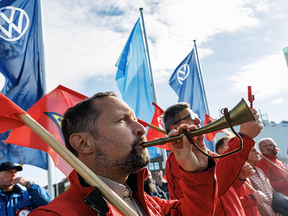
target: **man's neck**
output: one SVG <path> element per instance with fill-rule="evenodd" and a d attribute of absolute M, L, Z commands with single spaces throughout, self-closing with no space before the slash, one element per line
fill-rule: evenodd
<path fill-rule="evenodd" d="M 267 157 L 272 158 L 276 157 L 277 159 L 277 155 L 265 154 L 264 152 L 263 155 Z"/>
<path fill-rule="evenodd" d="M 163 181 L 158 182 L 160 181 L 156 182 L 158 184 L 156 185 L 162 186 L 163 185 Z"/>
<path fill-rule="evenodd" d="M 11 191 L 13 190 L 13 186 L 15 185 L 12 185 L 8 186 L 0 186 L 0 187 L 2 191 L 2 192 L 6 192 Z"/>
<path fill-rule="evenodd" d="M 97 175 L 99 175 L 106 178 L 121 184 L 125 185 L 128 178 L 129 174 L 123 173 L 122 171 L 121 174 L 118 170 L 118 173 L 116 170 L 112 171 L 108 170 L 110 171 L 107 170 L 99 172 L 99 170 L 93 172 Z"/>
<path fill-rule="evenodd" d="M 113 167 L 107 167 L 106 165 L 102 165 L 102 162 L 100 162 L 94 159 L 92 160 L 88 158 L 88 159 L 83 156 L 78 156 L 81 161 L 95 174 L 106 178 L 121 184 L 125 185 L 129 175 L 130 174 L 126 172 Z"/>

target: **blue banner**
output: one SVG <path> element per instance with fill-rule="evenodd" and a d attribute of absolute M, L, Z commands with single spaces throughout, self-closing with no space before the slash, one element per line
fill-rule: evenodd
<path fill-rule="evenodd" d="M 140 119 L 150 123 L 154 114 L 154 106 L 152 105 L 153 99 L 152 86 L 150 77 L 148 67 L 147 59 L 145 50 L 140 22 L 140 17 L 136 23 L 120 56 L 116 64 L 118 68 L 116 76 L 116 81 L 119 89 L 122 95 L 122 99 L 128 104 L 135 113 L 136 117 Z M 160 155 L 155 147 L 148 148 L 151 159 Z"/>
<path fill-rule="evenodd" d="M 193 49 L 174 71 L 169 81 L 169 84 L 179 97 L 178 102 L 186 102 L 189 104 L 192 111 L 198 114 L 198 115 L 201 120 L 201 126 L 203 126 L 204 121 L 205 117 L 205 113 L 208 113 L 205 103 L 204 93 L 201 81 L 201 75 L 198 69 L 198 66 L 196 60 L 196 55 Z M 205 140 L 206 146 L 212 151 L 214 151 L 213 142 Z"/>
<path fill-rule="evenodd" d="M 0 73 L 2 73 L 5 78 L 5 83 L 1 92 L 13 101 L 23 109 L 27 111 L 33 104 L 43 96 L 42 75 L 40 68 L 40 47 L 41 39 L 39 35 L 39 25 L 41 25 L 39 18 L 40 9 L 37 0 L 21 0 L 11 1 L 5 0 L 0 2 Z M 1 143 L 0 144 L 0 162 L 8 161 L 8 160 L 16 163 L 29 164 L 37 166 L 42 168 L 47 169 L 47 158 L 46 153 L 33 149 Z M 8 137 L 9 131 L 8 133 L 0 134 L 0 140 L 4 140 Z"/>

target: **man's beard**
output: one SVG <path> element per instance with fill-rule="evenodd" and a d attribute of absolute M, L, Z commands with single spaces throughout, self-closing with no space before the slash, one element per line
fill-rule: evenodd
<path fill-rule="evenodd" d="M 158 192 L 157 191 L 157 189 L 152 180 L 151 182 L 149 179 L 145 179 L 147 180 L 144 180 L 144 188 L 148 191 L 145 191 L 149 194 Z"/>
<path fill-rule="evenodd" d="M 102 154 L 102 152 L 98 152 L 97 154 L 98 160 L 101 164 L 101 165 L 111 169 L 119 170 L 119 169 L 128 173 L 133 173 L 139 170 L 149 164 L 150 160 L 149 154 L 145 154 L 141 152 L 137 152 L 136 147 L 141 142 L 145 141 L 145 137 L 139 137 L 133 144 L 131 153 L 127 156 L 125 156 L 122 158 L 116 161 L 112 160 L 111 158 L 106 155 Z"/>
<path fill-rule="evenodd" d="M 269 149 L 271 155 L 276 156 L 278 154 L 278 150 L 277 152 L 276 149 L 271 150 Z"/>

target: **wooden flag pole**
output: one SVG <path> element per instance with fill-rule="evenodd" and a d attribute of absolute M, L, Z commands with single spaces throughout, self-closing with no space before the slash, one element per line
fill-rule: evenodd
<path fill-rule="evenodd" d="M 147 123 L 147 126 L 155 130 L 164 134 L 166 134 L 166 131 L 152 124 Z"/>
<path fill-rule="evenodd" d="M 251 191 L 256 192 L 256 191 L 250 184 L 245 181 L 245 186 L 246 184 L 247 188 L 249 188 Z"/>
<path fill-rule="evenodd" d="M 164 134 L 166 134 L 166 131 L 152 124 L 147 123 L 147 122 L 142 120 L 138 118 L 137 118 L 139 123 L 143 125 L 145 127 L 147 127 L 148 125 L 148 127 L 153 129 Z"/>
<path fill-rule="evenodd" d="M 112 190 L 94 173 L 83 163 L 72 153 L 64 146 L 52 135 L 43 127 L 28 114 L 14 114 L 18 118 L 26 125 L 45 142 L 57 153 L 73 168 L 92 186 L 96 186 L 103 196 L 120 212 L 124 215 L 134 216 L 138 215 Z"/>

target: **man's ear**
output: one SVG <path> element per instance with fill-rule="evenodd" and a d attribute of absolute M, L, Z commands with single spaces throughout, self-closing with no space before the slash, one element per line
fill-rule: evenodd
<path fill-rule="evenodd" d="M 70 136 L 70 143 L 73 148 L 79 153 L 85 154 L 89 154 L 93 152 L 94 150 L 94 139 L 91 134 L 90 134 L 86 132 L 83 132 L 79 133 L 75 133 Z"/>
<path fill-rule="evenodd" d="M 223 154 L 225 150 L 224 150 L 221 148 L 218 149 L 218 154 L 221 155 Z"/>

